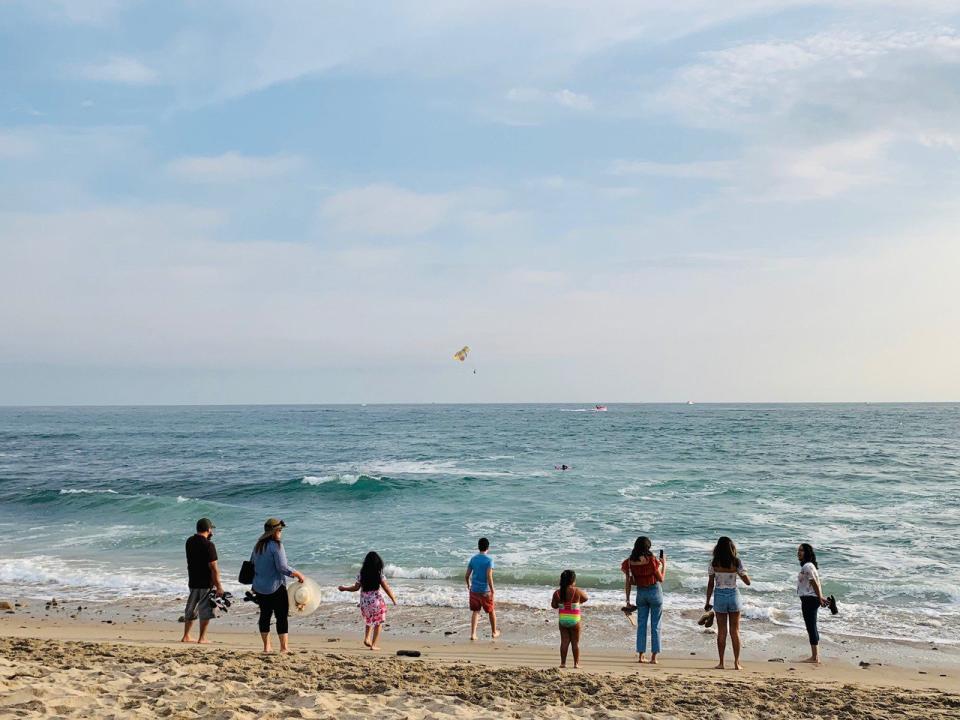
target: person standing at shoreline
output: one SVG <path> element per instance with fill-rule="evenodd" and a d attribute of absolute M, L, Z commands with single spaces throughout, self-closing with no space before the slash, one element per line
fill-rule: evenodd
<path fill-rule="evenodd" d="M 471 641 L 477 640 L 477 630 L 481 610 L 488 614 L 491 628 L 492 638 L 496 640 L 500 635 L 496 621 L 493 577 L 494 561 L 492 557 L 488 555 L 489 543 L 488 538 L 480 538 L 478 542 L 478 553 L 473 556 L 468 563 L 464 579 L 469 593 L 469 605 L 471 612 Z"/>
<path fill-rule="evenodd" d="M 565 570 L 561 573 L 559 589 L 553 593 L 551 600 L 551 607 L 559 611 L 559 628 L 561 640 L 560 653 L 561 660 L 560 667 L 565 669 L 568 652 L 568 648 L 572 650 L 575 669 L 580 667 L 580 659 L 579 642 L 581 631 L 581 604 L 588 601 L 588 595 L 576 585 L 576 573 L 572 570 Z"/>
<path fill-rule="evenodd" d="M 807 543 L 801 543 L 797 549 L 797 557 L 801 567 L 798 577 L 797 586 L 797 593 L 800 598 L 802 615 L 807 632 L 811 651 L 810 657 L 799 662 L 820 664 L 818 621 L 818 612 L 820 608 L 828 605 L 828 599 L 823 595 L 820 580 L 816 555 L 812 546 Z"/>
<path fill-rule="evenodd" d="M 285 521 L 271 518 L 264 523 L 264 531 L 258 539 L 251 556 L 255 571 L 252 587 L 257 596 L 257 600 L 260 610 L 258 625 L 263 643 L 263 652 L 267 653 L 272 652 L 269 633 L 272 614 L 275 618 L 281 653 L 288 653 L 288 630 L 289 598 L 284 578 L 293 577 L 302 583 L 305 579 L 301 573 L 289 567 L 281 539 L 282 531 L 285 527 Z"/>
<path fill-rule="evenodd" d="M 648 537 L 641 536 L 636 539 L 631 555 L 621 565 L 621 569 L 625 576 L 625 586 L 626 604 L 630 606 L 630 592 L 632 584 L 636 586 L 637 629 L 636 648 L 639 663 L 646 663 L 647 625 L 649 620 L 651 631 L 651 656 L 650 663 L 657 664 L 661 646 L 660 628 L 663 599 L 661 585 L 664 579 L 666 561 L 662 551 L 659 562 L 651 550 L 652 543 Z"/>
<path fill-rule="evenodd" d="M 215 617 L 214 608 L 209 599 L 210 591 L 215 591 L 217 596 L 223 595 L 224 591 L 221 583 L 216 548 L 211 539 L 215 526 L 209 518 L 200 518 L 196 524 L 196 533 L 185 541 L 185 548 L 188 572 L 188 583 L 189 593 L 184 612 L 184 627 L 181 642 L 186 643 L 195 642 L 190 635 L 193 622 L 199 618 L 199 635 L 196 642 L 200 644 L 208 643 L 207 630 L 210 620 Z"/>
<path fill-rule="evenodd" d="M 383 575 L 384 563 L 378 553 L 371 551 L 366 555 L 355 583 L 350 586 L 338 586 L 339 592 L 352 592 L 361 591 L 359 607 L 365 624 L 363 644 L 371 650 L 376 651 L 380 650 L 378 642 L 386 616 L 386 604 L 380 592 L 381 587 L 395 606 L 397 602 L 392 590 Z"/>
<path fill-rule="evenodd" d="M 738 578 L 749 586 L 751 582 L 738 555 L 735 544 L 729 537 L 721 536 L 714 547 L 711 561 L 708 567 L 708 581 L 704 611 L 709 611 L 712 607 L 716 615 L 718 628 L 717 643 L 719 662 L 715 669 L 724 669 L 724 659 L 728 630 L 730 636 L 736 670 L 743 670 L 740 661 L 741 642 L 740 633 L 740 619 L 742 607 L 742 601 L 737 585 Z M 711 607 L 711 596 L 714 602 Z"/>

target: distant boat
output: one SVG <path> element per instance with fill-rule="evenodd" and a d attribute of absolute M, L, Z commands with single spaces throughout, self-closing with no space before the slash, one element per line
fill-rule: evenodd
<path fill-rule="evenodd" d="M 694 401 L 690 400 L 689 400 L 685 403 L 688 405 L 693 405 L 695 404 Z"/>
<path fill-rule="evenodd" d="M 598 404 L 594 406 L 594 411 L 599 412 L 605 412 L 608 410 L 607 406 Z"/>

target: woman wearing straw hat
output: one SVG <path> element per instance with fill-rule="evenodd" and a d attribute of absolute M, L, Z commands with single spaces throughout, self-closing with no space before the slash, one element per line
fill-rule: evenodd
<path fill-rule="evenodd" d="M 299 583 L 305 583 L 305 577 L 297 571 L 289 567 L 281 540 L 281 534 L 285 524 L 283 520 L 271 518 L 264 523 L 264 532 L 259 538 L 254 548 L 251 559 L 255 567 L 255 573 L 252 585 L 260 608 L 259 627 L 265 654 L 272 651 L 269 633 L 272 614 L 276 619 L 276 629 L 280 644 L 280 652 L 284 653 L 288 651 L 288 629 L 289 599 L 284 580 L 285 576 L 297 579 Z"/>

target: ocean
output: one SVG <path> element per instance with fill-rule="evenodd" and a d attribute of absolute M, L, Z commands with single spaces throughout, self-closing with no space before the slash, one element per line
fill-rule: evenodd
<path fill-rule="evenodd" d="M 72 408 L 0 408 L 0 530 L 6 539 L 0 552 L 0 596 L 98 600 L 182 597 L 185 585 L 183 546 L 197 518 L 209 515 L 229 588 L 268 516 L 286 520 L 284 542 L 292 565 L 328 586 L 352 580 L 366 551 L 380 551 L 403 605 L 465 607 L 462 573 L 480 535 L 490 538 L 500 602 L 542 609 L 563 568 L 573 568 L 596 608 L 622 605 L 621 563 L 641 533 L 667 554 L 666 610 L 702 607 L 710 550 L 719 534 L 733 537 L 754 585 L 744 590 L 744 626 L 761 635 L 802 628 L 795 591 L 797 543 L 810 542 L 816 548 L 826 591 L 837 596 L 843 612 L 828 627 L 833 638 L 867 638 L 947 645 L 960 645 L 960 404 L 612 405 L 603 413 L 583 405 L 275 406 Z M 356 602 L 333 591 L 325 601 Z"/>

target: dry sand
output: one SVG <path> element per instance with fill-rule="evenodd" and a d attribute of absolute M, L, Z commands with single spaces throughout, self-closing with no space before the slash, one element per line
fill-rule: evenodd
<path fill-rule="evenodd" d="M 864 668 L 838 663 L 817 667 L 784 663 L 748 663 L 744 673 L 711 670 L 711 658 L 664 658 L 660 667 L 638 666 L 629 653 L 584 653 L 584 667 L 578 671 L 556 669 L 556 650 L 511 644 L 508 640 L 470 644 L 386 640 L 382 654 L 370 653 L 352 636 L 292 635 L 292 654 L 262 656 L 255 632 L 212 632 L 212 645 L 180 645 L 178 625 L 116 624 L 29 619 L 5 616 L 0 623 L 0 717 L 50 718 L 55 717 L 277 718 L 354 717 L 373 715 L 383 718 L 713 718 L 729 720 L 756 718 L 960 718 L 960 685 L 955 668 L 904 669 L 886 666 Z M 421 659 L 399 659 L 393 654 L 398 647 L 422 650 Z"/>

